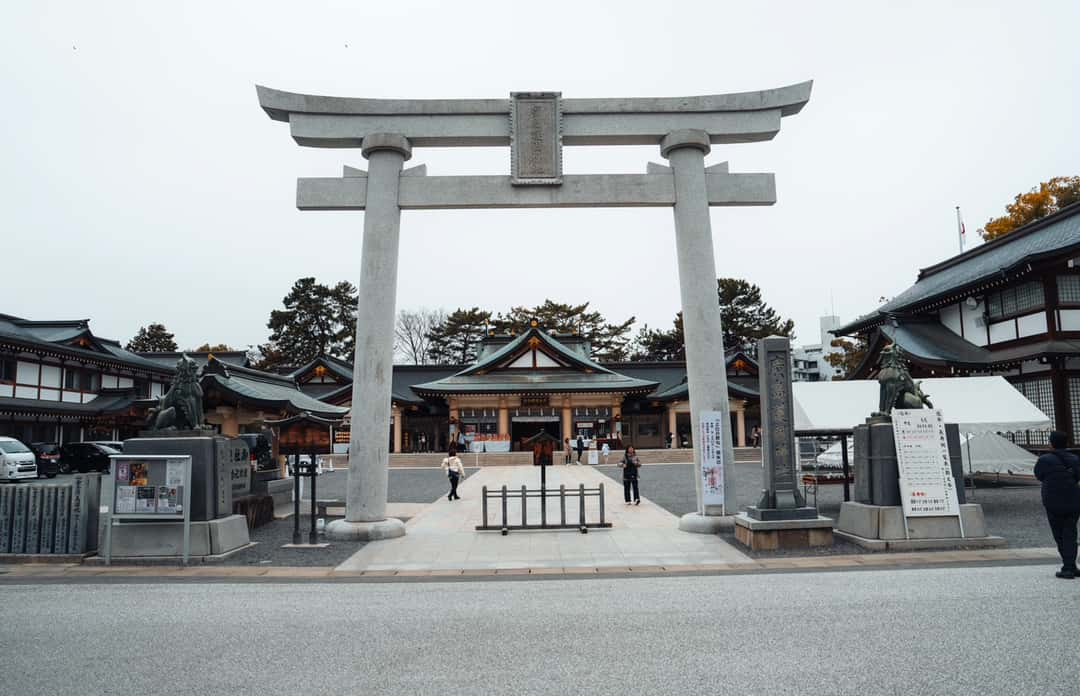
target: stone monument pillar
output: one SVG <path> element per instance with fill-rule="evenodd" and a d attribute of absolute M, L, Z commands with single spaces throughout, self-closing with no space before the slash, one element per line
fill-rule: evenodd
<path fill-rule="evenodd" d="M 361 153 L 370 161 L 367 179 L 368 201 L 365 214 L 359 292 L 352 402 L 346 518 L 327 524 L 326 534 L 329 538 L 375 540 L 405 535 L 405 525 L 399 520 L 386 517 L 388 480 L 391 384 L 399 241 L 401 211 L 398 202 L 399 179 L 404 162 L 411 157 L 411 145 L 403 135 L 378 133 L 365 136 Z"/>
<path fill-rule="evenodd" d="M 760 501 L 735 517 L 736 539 L 753 549 L 799 548 L 832 544 L 832 519 L 818 516 L 816 508 L 807 507 L 800 491 L 796 465 L 798 453 L 794 431 L 790 338 L 774 336 L 759 340 L 757 347 L 762 423 L 763 492 Z"/>
<path fill-rule="evenodd" d="M 729 407 L 720 310 L 717 296 L 716 273 L 704 160 L 711 147 L 708 134 L 698 130 L 675 130 L 661 140 L 661 154 L 668 159 L 673 173 L 675 192 L 674 216 L 681 303 L 683 314 L 688 382 L 691 386 L 690 393 L 692 438 L 695 445 L 695 482 L 698 504 L 698 512 L 685 515 L 680 521 L 680 530 L 714 534 L 720 527 L 724 509 L 717 506 L 706 507 L 703 502 L 701 463 L 700 414 L 704 411 L 718 411 L 723 414 L 724 508 L 733 512 L 737 507 L 733 472 L 734 454 L 728 416 Z"/>

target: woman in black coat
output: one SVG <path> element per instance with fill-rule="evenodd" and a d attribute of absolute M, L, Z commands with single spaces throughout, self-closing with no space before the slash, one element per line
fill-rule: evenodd
<path fill-rule="evenodd" d="M 640 497 L 638 485 L 638 472 L 641 466 L 640 461 L 633 446 L 628 446 L 624 452 L 624 456 L 619 465 L 623 470 L 624 499 L 627 504 L 631 504 L 631 492 L 633 495 L 634 504 L 640 505 Z"/>
<path fill-rule="evenodd" d="M 1077 525 L 1080 513 L 1080 458 L 1065 449 L 1068 441 L 1067 435 L 1054 431 L 1050 436 L 1051 451 L 1039 456 L 1035 469 L 1035 476 L 1042 484 L 1042 499 L 1050 526 L 1062 560 L 1062 569 L 1056 573 L 1057 578 L 1072 579 L 1077 575 Z"/>

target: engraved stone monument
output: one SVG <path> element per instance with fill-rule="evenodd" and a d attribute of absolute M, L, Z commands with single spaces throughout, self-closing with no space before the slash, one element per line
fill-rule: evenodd
<path fill-rule="evenodd" d="M 736 539 L 748 546 L 757 549 L 793 548 L 832 545 L 832 520 L 818 515 L 816 508 L 806 507 L 797 476 L 791 373 L 792 369 L 790 341 L 787 337 L 772 336 L 759 341 L 757 348 L 763 429 L 762 451 L 764 488 L 759 502 L 735 518 Z"/>

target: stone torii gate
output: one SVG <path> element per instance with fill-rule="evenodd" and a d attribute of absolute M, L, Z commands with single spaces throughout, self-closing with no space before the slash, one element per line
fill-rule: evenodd
<path fill-rule="evenodd" d="M 443 209 L 659 206 L 673 207 L 695 457 L 698 510 L 680 520 L 680 528 L 690 531 L 714 532 L 724 511 L 736 511 L 727 385 L 709 206 L 771 205 L 777 201 L 772 173 L 730 173 L 726 162 L 705 168 L 704 159 L 712 144 L 766 141 L 778 134 L 782 117 L 797 114 L 809 99 L 812 81 L 771 90 L 680 98 L 563 99 L 558 92 L 512 93 L 509 99 L 401 100 L 326 97 L 285 92 L 257 86 L 259 102 L 271 119 L 287 122 L 296 144 L 309 147 L 358 148 L 369 163 L 367 172 L 346 166 L 341 178 L 299 178 L 296 207 L 303 210 L 365 210 L 353 383 L 346 518 L 329 524 L 326 535 L 340 539 L 383 539 L 405 534 L 404 524 L 386 516 L 392 363 L 401 210 Z M 427 176 L 426 165 L 403 169 L 414 148 L 497 146 L 511 147 L 511 173 L 507 176 Z M 562 146 L 657 145 L 670 166 L 648 163 L 645 174 L 563 175 Z M 704 498 L 699 415 L 707 411 L 721 411 L 723 459 L 725 463 L 723 504 Z"/>

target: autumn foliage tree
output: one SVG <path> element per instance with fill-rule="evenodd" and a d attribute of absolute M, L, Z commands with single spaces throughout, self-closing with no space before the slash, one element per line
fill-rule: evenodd
<path fill-rule="evenodd" d="M 1009 233 L 1027 224 L 1051 214 L 1070 204 L 1080 201 L 1080 176 L 1063 177 L 1059 176 L 1042 183 L 1025 193 L 1017 194 L 1013 203 L 1006 206 L 1006 215 L 988 221 L 981 232 L 983 239 L 989 241 Z"/>

